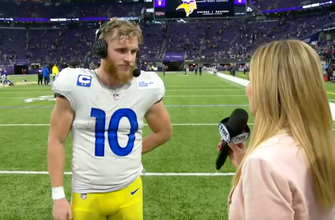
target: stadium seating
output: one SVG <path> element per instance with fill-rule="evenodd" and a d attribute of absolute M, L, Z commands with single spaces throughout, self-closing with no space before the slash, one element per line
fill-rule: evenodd
<path fill-rule="evenodd" d="M 263 10 L 278 9 L 294 7 L 304 5 L 322 2 L 326 2 L 326 0 L 284 0 L 252 0 L 251 3 L 259 9 L 263 11 Z"/>
<path fill-rule="evenodd" d="M 87 2 L 74 2 L 51 4 L 46 4 L 43 2 L 39 4 L 35 3 L 20 1 L 21 2 L 11 1 L 9 2 L 0 2 L 0 16 L 5 17 L 35 18 L 40 18 L 51 17 L 55 18 L 70 17 L 74 18 L 79 17 L 106 17 L 111 15 L 120 17 L 125 16 L 129 16 L 135 14 L 139 14 L 144 5 L 140 4 L 124 3 L 120 4 Z M 281 8 L 287 8 L 321 2 L 326 2 L 326 0 L 255 0 L 251 0 L 249 4 L 253 4 L 257 8 L 261 10 L 265 10 Z"/>
<path fill-rule="evenodd" d="M 142 53 L 142 60 L 151 61 L 162 59 L 165 53 L 174 52 L 186 52 L 186 56 L 191 59 L 200 57 L 204 58 L 239 59 L 249 58 L 257 46 L 268 41 L 290 38 L 302 38 L 331 23 L 335 20 L 335 14 L 321 14 L 299 17 L 287 17 L 275 20 L 257 21 L 233 20 L 212 20 L 184 22 L 170 22 L 164 25 L 140 22 L 144 38 L 144 43 L 140 46 Z M 8 64 L 14 61 L 47 61 L 52 62 L 81 60 L 85 58 L 94 39 L 94 34 L 98 26 L 78 26 L 74 28 L 70 26 L 58 27 L 1 27 L 0 32 L 0 40 L 1 64 Z M 80 3 L 80 8 L 77 3 L 59 3 L 55 6 L 46 6 L 46 4 L 33 4 L 29 2 L 0 2 L 0 15 L 4 17 L 33 17 L 38 18 L 49 17 L 99 17 L 106 16 L 113 17 L 140 16 L 143 5 L 139 3 L 116 4 L 108 3 Z M 286 7 L 285 2 L 280 0 L 264 1 L 257 0 L 252 3 L 259 8 L 267 9 L 271 5 L 277 7 Z M 325 41 L 313 46 L 320 54 L 328 52 L 333 45 L 332 41 Z M 302 4 L 300 0 L 291 0 L 288 5 Z"/>
<path fill-rule="evenodd" d="M 130 16 L 134 14 L 139 14 L 143 6 L 142 4 L 123 3 L 123 4 L 102 3 L 88 2 L 82 2 L 78 3 L 74 2 L 53 4 L 38 3 L 24 2 L 16 2 L 13 1 L 9 2 L 0 2 L 0 16 L 4 17 L 21 18 L 62 18 L 67 17 L 67 18 L 90 17 L 105 17 L 113 15 L 117 17 Z"/>

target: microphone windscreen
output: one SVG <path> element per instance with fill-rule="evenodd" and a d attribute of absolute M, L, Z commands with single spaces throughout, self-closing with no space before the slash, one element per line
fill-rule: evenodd
<path fill-rule="evenodd" d="M 243 109 L 235 109 L 231 115 L 226 125 L 230 133 L 230 136 L 233 137 L 237 135 L 241 134 L 247 125 L 248 117 L 248 113 Z"/>
<path fill-rule="evenodd" d="M 141 70 L 140 70 L 136 68 L 133 72 L 133 76 L 136 77 L 140 76 L 141 74 Z"/>

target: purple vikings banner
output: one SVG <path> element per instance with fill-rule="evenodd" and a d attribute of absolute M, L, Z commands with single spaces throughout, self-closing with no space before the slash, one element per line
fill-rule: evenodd
<path fill-rule="evenodd" d="M 312 34 L 305 37 L 301 39 L 303 41 L 308 44 L 314 44 L 318 41 L 320 33 L 321 32 L 317 32 L 317 33 Z"/>
<path fill-rule="evenodd" d="M 237 5 L 245 5 L 246 4 L 246 0 L 234 0 L 234 4 Z"/>
<path fill-rule="evenodd" d="M 165 62 L 184 62 L 185 60 L 185 52 L 166 52 L 163 60 Z"/>
<path fill-rule="evenodd" d="M 156 8 L 163 7 L 161 8 L 165 7 L 166 3 L 164 2 L 167 0 L 154 0 L 154 5 Z"/>

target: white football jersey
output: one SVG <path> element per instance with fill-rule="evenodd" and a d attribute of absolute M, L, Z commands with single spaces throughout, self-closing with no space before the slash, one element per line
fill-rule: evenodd
<path fill-rule="evenodd" d="M 162 80 L 155 72 L 146 72 L 142 71 L 140 76 L 132 79 L 129 83 L 119 88 L 111 88 L 104 85 L 99 81 L 96 70 L 82 69 L 73 69 L 69 68 L 61 71 L 53 84 L 53 91 L 66 97 L 70 102 L 75 114 L 75 116 L 71 130 L 73 141 L 72 171 L 73 175 L 72 182 L 72 191 L 78 193 L 90 193 L 109 192 L 119 190 L 126 187 L 140 176 L 143 169 L 141 161 L 142 149 L 142 131 L 144 124 L 144 117 L 150 107 L 158 101 L 162 99 L 165 93 L 165 88 Z"/>

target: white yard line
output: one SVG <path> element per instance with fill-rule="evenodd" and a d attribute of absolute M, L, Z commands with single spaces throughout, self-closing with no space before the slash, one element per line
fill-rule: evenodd
<path fill-rule="evenodd" d="M 27 99 L 32 97 L 19 97 L 5 98 L 1 97 L 3 98 L 0 98 L 0 100 L 22 100 Z"/>
<path fill-rule="evenodd" d="M 245 95 L 229 95 L 224 94 L 222 95 L 168 95 L 164 96 L 164 98 L 168 97 L 169 98 L 190 98 L 207 97 L 248 97 Z M 22 100 L 32 98 L 39 98 L 37 97 L 16 97 L 6 98 L 0 97 L 0 100 Z M 42 96 L 45 97 L 50 98 L 50 99 L 54 97 L 53 95 L 49 95 L 47 96 Z M 40 95 L 39 97 L 41 97 Z"/>
<path fill-rule="evenodd" d="M 190 98 L 197 97 L 195 98 L 200 97 L 248 97 L 245 95 L 230 95 L 226 94 L 228 95 L 168 95 L 164 96 L 164 98 L 167 97 L 179 98 L 179 97 L 183 98 L 185 97 Z"/>
<path fill-rule="evenodd" d="M 235 173 L 228 172 L 224 173 L 217 172 L 213 173 L 168 173 L 164 172 L 160 173 L 154 172 L 156 173 L 147 172 L 149 173 L 145 173 L 141 175 L 144 176 L 189 176 L 193 177 L 200 176 L 233 176 Z M 48 175 L 48 172 L 46 171 L 0 171 L 0 174 L 7 174 L 26 175 Z M 64 172 L 64 175 L 72 175 L 72 172 Z"/>
<path fill-rule="evenodd" d="M 232 89 L 223 89 L 225 88 L 219 89 L 178 89 L 166 90 L 166 92 L 182 91 L 188 92 L 201 91 L 205 92 L 208 91 L 236 91 L 241 90 L 241 91 L 243 90 L 244 92 L 245 89 L 237 87 L 238 88 Z"/>
<path fill-rule="evenodd" d="M 206 87 L 210 88 L 217 87 L 229 88 L 233 88 L 240 87 L 237 85 L 233 85 L 235 84 L 226 83 L 228 84 L 203 84 L 205 85 L 200 84 L 192 85 L 193 84 L 177 85 L 165 85 L 165 88 L 202 88 L 206 88 Z M 15 90 L 13 91 L 31 90 L 45 91 L 51 88 L 49 85 L 49 87 L 45 86 L 46 87 L 42 86 L 43 87 L 33 88 L 27 88 L 23 87 L 17 88 L 19 87 L 13 88 L 7 87 L 9 88 Z"/>
<path fill-rule="evenodd" d="M 198 92 L 215 91 L 244 91 L 245 89 L 237 87 L 234 89 L 223 89 L 225 88 L 219 89 L 167 89 L 166 92 Z M 22 91 L 2 91 L 1 94 L 21 94 L 24 92 Z M 35 91 L 33 91 L 29 90 L 30 91 L 24 91 L 25 94 L 39 94 L 42 92 L 37 90 Z M 45 91 L 45 93 L 49 92 L 52 93 L 51 91 Z"/>
<path fill-rule="evenodd" d="M 46 127 L 50 125 L 51 124 L 0 124 L 0 127 Z M 190 123 L 174 124 L 173 122 L 172 126 L 218 126 L 218 123 Z M 249 126 L 253 126 L 253 123 L 248 123 Z M 143 125 L 147 126 L 149 125 L 145 124 Z M 335 123 L 332 124 L 335 125 Z M 335 130 L 334 128 L 333 130 Z"/>
<path fill-rule="evenodd" d="M 48 126 L 51 124 L 0 124 L 0 127 L 41 127 Z M 218 126 L 218 123 L 184 123 L 178 124 L 173 123 L 172 126 Z M 253 123 L 248 123 L 248 125 L 253 125 Z M 143 125 L 147 126 L 149 125 L 145 124 Z"/>

